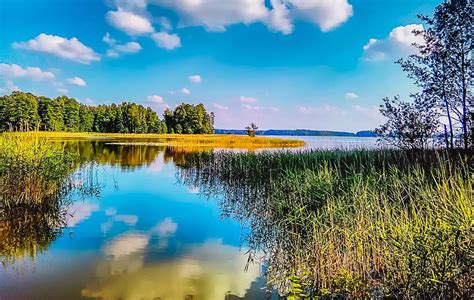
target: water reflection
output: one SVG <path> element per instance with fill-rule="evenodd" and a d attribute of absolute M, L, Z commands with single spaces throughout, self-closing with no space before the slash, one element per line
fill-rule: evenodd
<path fill-rule="evenodd" d="M 91 298 L 112 299 L 222 299 L 232 291 L 233 295 L 243 297 L 259 275 L 259 265 L 251 265 L 246 272 L 242 272 L 248 261 L 239 248 L 225 245 L 220 240 L 210 240 L 202 244 L 187 246 L 182 256 L 150 263 L 145 263 L 142 251 L 148 242 L 147 237 L 141 234 L 130 233 L 120 237 L 118 242 L 114 241 L 112 246 L 114 251 L 121 255 L 119 260 L 116 256 L 100 263 L 97 267 L 97 277 L 81 291 L 82 296 Z"/>
<path fill-rule="evenodd" d="M 95 175 L 94 165 L 86 164 L 78 171 L 70 175 L 56 193 L 51 195 L 42 203 L 33 203 L 0 207 L 0 260 L 5 267 L 9 264 L 12 268 L 21 267 L 22 262 L 26 266 L 30 262 L 34 262 L 37 255 L 47 251 L 51 243 L 57 238 L 62 235 L 65 228 L 75 226 L 83 220 L 89 217 L 93 211 L 99 208 L 95 205 L 83 200 L 86 198 L 97 197 L 100 192 L 100 186 Z M 80 201 L 72 201 L 73 197 Z"/>
<path fill-rule="evenodd" d="M 197 193 L 201 190 L 196 186 L 187 187 L 176 184 L 175 170 L 177 165 L 185 165 L 188 154 L 197 149 L 191 148 L 178 148 L 159 146 L 110 144 L 103 141 L 60 141 L 68 150 L 79 155 L 81 160 L 78 172 L 82 174 L 71 178 L 70 185 L 75 191 L 62 196 L 48 207 L 37 207 L 14 211 L 3 211 L 0 223 L 0 257 L 4 265 L 0 272 L 0 299 L 69 299 L 90 298 L 113 299 L 240 299 L 262 299 L 265 294 L 258 264 L 247 264 L 246 248 L 241 248 L 240 234 L 241 224 L 232 220 L 222 220 L 216 202 L 203 200 Z M 13 264 L 24 261 L 25 255 L 35 266 L 23 272 L 20 277 L 12 276 Z M 91 183 L 95 183 L 94 188 L 86 188 Z M 26 283 L 29 289 L 21 289 Z"/>

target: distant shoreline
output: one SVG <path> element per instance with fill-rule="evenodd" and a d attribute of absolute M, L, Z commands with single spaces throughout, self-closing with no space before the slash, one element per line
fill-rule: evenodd
<path fill-rule="evenodd" d="M 312 130 L 304 129 L 286 130 L 284 129 L 280 130 L 272 129 L 267 130 L 257 130 L 256 134 L 262 136 L 315 136 L 338 137 L 378 137 L 378 135 L 372 131 L 367 130 L 365 131 L 352 132 L 336 131 Z M 222 134 L 243 135 L 247 134 L 246 130 L 230 129 L 215 129 L 215 134 Z"/>

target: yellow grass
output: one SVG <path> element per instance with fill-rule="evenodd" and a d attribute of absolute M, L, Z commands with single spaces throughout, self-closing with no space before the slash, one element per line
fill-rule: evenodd
<path fill-rule="evenodd" d="M 278 148 L 301 147 L 305 145 L 305 142 L 300 140 L 278 138 L 262 137 L 252 137 L 240 135 L 221 135 L 211 134 L 207 135 L 197 134 L 130 134 L 108 133 L 86 133 L 56 132 L 46 132 L 38 131 L 36 132 L 8 133 L 18 135 L 31 135 L 37 137 L 55 140 L 75 139 L 98 140 L 102 140 L 124 144 L 143 144 L 154 145 L 177 146 L 196 147 L 229 148 L 249 149 L 270 148 Z"/>

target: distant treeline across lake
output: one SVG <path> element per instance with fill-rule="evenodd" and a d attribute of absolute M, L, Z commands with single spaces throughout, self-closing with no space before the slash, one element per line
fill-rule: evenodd
<path fill-rule="evenodd" d="M 281 130 L 270 129 L 268 130 L 257 130 L 256 133 L 258 135 L 281 136 L 329 136 L 352 137 L 377 137 L 377 134 L 372 131 L 366 130 L 368 131 L 350 132 L 332 131 L 310 130 L 306 129 L 286 130 L 285 129 Z M 247 134 L 247 130 L 229 129 L 215 129 L 215 134 Z"/>

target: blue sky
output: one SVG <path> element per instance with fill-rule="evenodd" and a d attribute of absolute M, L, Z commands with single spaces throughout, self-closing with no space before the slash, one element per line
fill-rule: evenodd
<path fill-rule="evenodd" d="M 51 97 L 65 94 L 87 104 L 96 104 L 131 101 L 149 106 L 161 113 L 165 107 L 173 107 L 181 102 L 202 103 L 216 114 L 216 128 L 242 128 L 253 120 L 262 128 L 342 130 L 354 131 L 374 128 L 383 121 L 377 109 L 383 97 L 397 95 L 405 96 L 416 89 L 393 61 L 416 50 L 410 45 L 418 40 L 411 32 L 422 27 L 416 17 L 418 13 L 430 14 L 440 1 L 423 0 L 121 0 L 1 0 L 0 5 L 0 94 L 6 94 L 17 89 Z"/>

